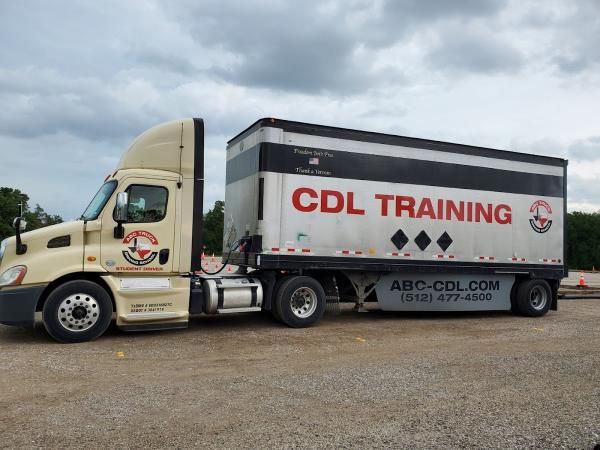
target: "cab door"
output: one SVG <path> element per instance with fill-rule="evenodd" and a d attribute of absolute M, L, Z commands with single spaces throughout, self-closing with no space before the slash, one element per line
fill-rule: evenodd
<path fill-rule="evenodd" d="M 114 219 L 113 214 L 104 214 L 102 218 L 101 247 L 101 259 L 103 268 L 110 272 L 157 274 L 172 272 L 174 256 L 174 234 L 177 187 L 175 181 L 146 178 L 127 178 L 120 183 L 117 191 L 128 193 L 128 213 L 127 222 L 122 223 L 124 229 L 122 237 L 115 238 L 115 230 L 117 223 Z M 113 212 L 114 202 L 108 211 Z"/>

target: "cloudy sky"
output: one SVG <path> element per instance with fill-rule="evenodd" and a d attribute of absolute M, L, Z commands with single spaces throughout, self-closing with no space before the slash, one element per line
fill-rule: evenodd
<path fill-rule="evenodd" d="M 268 116 L 569 158 L 569 209 L 574 210 L 600 210 L 600 2 L 596 0 L 561 1 L 495 0 L 379 0 L 279 1 L 275 0 L 211 1 L 194 0 L 158 1 L 105 0 L 101 2 L 23 0 L 0 2 L 0 185 L 21 188 L 46 210 L 70 219 L 79 215 L 104 178 L 116 166 L 121 153 L 135 136 L 156 123 L 181 117 L 204 117 L 207 131 L 206 177 L 208 205 L 224 197 L 225 141 L 259 118 Z"/>

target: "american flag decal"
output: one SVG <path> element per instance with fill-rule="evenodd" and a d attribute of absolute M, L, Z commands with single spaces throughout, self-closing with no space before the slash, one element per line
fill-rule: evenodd
<path fill-rule="evenodd" d="M 309 158 L 309 164 L 314 165 L 319 165 L 319 158 L 315 157 L 311 157 L 313 158 Z"/>

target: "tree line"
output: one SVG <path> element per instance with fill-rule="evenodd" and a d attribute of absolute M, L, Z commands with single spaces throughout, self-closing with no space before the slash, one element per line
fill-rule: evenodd
<path fill-rule="evenodd" d="M 28 231 L 63 222 L 63 219 L 58 215 L 47 214 L 42 207 L 37 203 L 32 209 L 29 204 L 29 196 L 17 189 L 6 187 L 0 187 L 0 241 L 15 234 L 12 224 L 14 218 L 21 214 L 26 221 Z"/>
<path fill-rule="evenodd" d="M 570 269 L 600 269 L 600 211 L 591 213 L 579 212 L 567 213 L 567 259 Z M 23 208 L 23 216 L 28 224 L 27 229 L 31 230 L 63 222 L 61 216 L 46 213 L 40 205 L 36 204 L 32 209 L 29 205 L 29 196 L 17 189 L 6 187 L 0 187 L 0 240 L 15 234 L 12 225 L 13 218 L 20 214 L 20 208 Z M 223 247 L 224 210 L 224 201 L 218 200 L 210 210 L 204 215 L 203 240 L 206 254 L 221 254 Z"/>

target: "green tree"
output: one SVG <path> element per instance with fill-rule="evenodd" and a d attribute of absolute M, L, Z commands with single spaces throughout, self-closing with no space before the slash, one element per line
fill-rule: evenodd
<path fill-rule="evenodd" d="M 223 248 L 224 209 L 224 202 L 218 199 L 215 203 L 213 208 L 204 215 L 203 238 L 203 244 L 205 247 L 205 252 L 209 254 L 216 253 L 221 255 Z"/>
<path fill-rule="evenodd" d="M 591 213 L 577 212 L 567 214 L 567 263 L 571 269 L 583 269 L 600 268 L 600 212 Z"/>
<path fill-rule="evenodd" d="M 20 203 L 22 204 L 23 216 L 27 223 L 27 229 L 32 230 L 62 222 L 63 220 L 59 215 L 51 215 L 45 212 L 42 207 L 38 204 L 31 210 L 28 205 L 29 199 L 28 195 L 17 189 L 6 187 L 0 187 L 0 240 L 15 234 L 12 225 L 13 219 L 20 214 Z"/>

